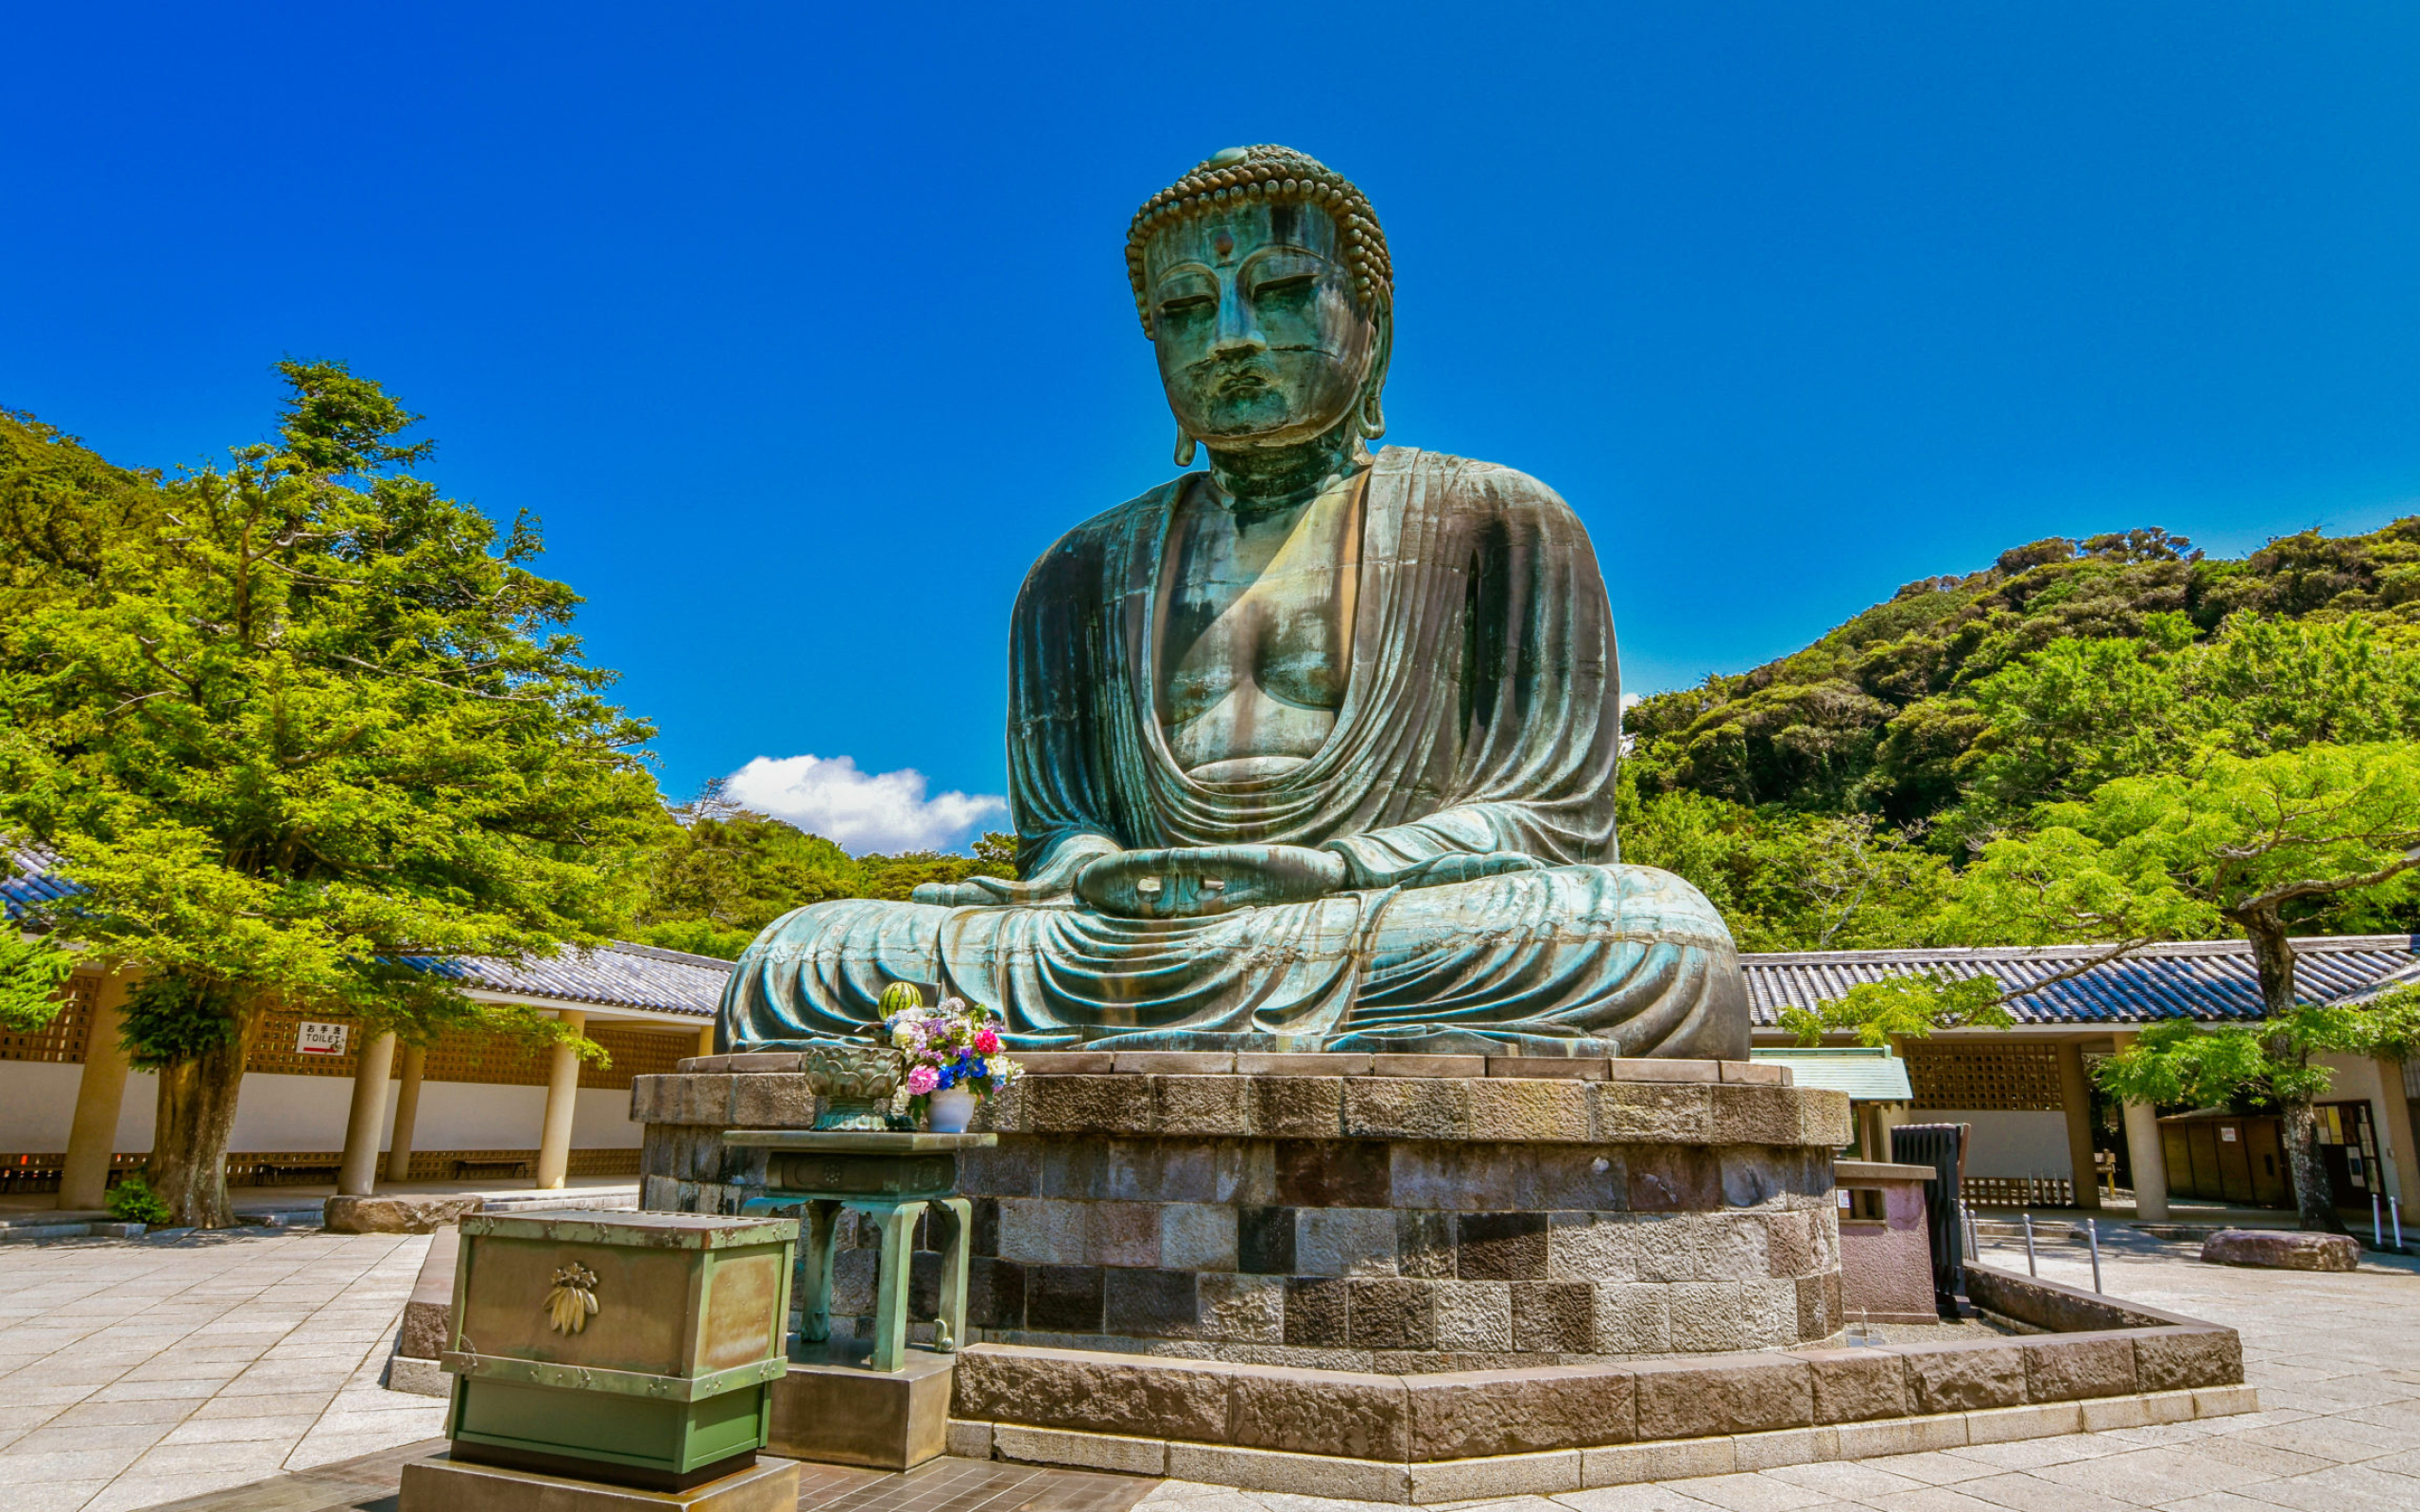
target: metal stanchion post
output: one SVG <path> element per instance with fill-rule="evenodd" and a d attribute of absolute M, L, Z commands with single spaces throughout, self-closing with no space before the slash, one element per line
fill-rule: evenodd
<path fill-rule="evenodd" d="M 2101 1276 L 2100 1256 L 2098 1244 L 2096 1220 L 2087 1217 L 2087 1234 L 2091 1251 L 2094 1289 L 2097 1294 L 2103 1292 Z"/>
<path fill-rule="evenodd" d="M 2035 1248 L 2033 1226 L 2030 1211 L 2021 1214 L 2030 1274 L 2038 1278 L 2038 1265 Z"/>
<path fill-rule="evenodd" d="M 2379 1194 L 2373 1190 L 2372 1196 L 2373 1217 L 2373 1249 L 2383 1249 L 2384 1230 Z"/>
<path fill-rule="evenodd" d="M 2404 1246 L 2400 1227 L 2399 1196 L 2390 1196 L 2389 1203 L 2395 1250 L 2401 1252 Z"/>

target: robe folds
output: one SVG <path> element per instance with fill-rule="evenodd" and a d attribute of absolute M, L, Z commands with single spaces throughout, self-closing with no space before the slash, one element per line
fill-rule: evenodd
<path fill-rule="evenodd" d="M 1150 848 L 1278 844 L 1329 849 L 1347 860 L 1347 891 L 1187 919 L 1105 916 L 1078 903 L 959 907 L 856 899 L 816 904 L 777 919 L 742 955 L 725 993 L 719 1037 L 729 1049 L 769 1048 L 862 1035 L 888 983 L 912 980 L 994 1010 L 1012 1046 L 1448 1050 L 1745 1058 L 1748 999 L 1729 934 L 1707 900 L 1677 876 L 1617 863 L 1614 783 L 1620 744 L 1618 668 L 1604 585 L 1584 529 L 1559 496 L 1524 473 L 1440 455 L 1389 447 L 1370 469 L 1344 699 L 1325 743 L 1304 764 L 1274 777 L 1205 783 L 1179 768 L 1156 713 L 1162 570 L 1182 477 L 1076 527 L 1036 563 L 1019 594 L 1011 632 L 1010 797 L 1023 874 L 1035 875 L 1065 846 Z M 1424 887 L 1421 869 L 1442 856 L 1505 851 L 1535 858 L 1541 868 Z"/>

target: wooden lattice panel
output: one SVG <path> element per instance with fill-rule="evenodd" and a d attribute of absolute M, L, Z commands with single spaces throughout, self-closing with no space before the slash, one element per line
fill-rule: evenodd
<path fill-rule="evenodd" d="M 0 1031 L 0 1059 L 57 1063 L 79 1063 L 84 1060 L 98 979 L 86 974 L 72 975 L 55 994 L 63 1000 L 63 1005 L 45 1027 L 28 1034 Z"/>
<path fill-rule="evenodd" d="M 360 1026 L 337 1014 L 271 1008 L 257 1030 L 246 1062 L 247 1073 L 285 1074 L 354 1076 L 361 1035 Z M 297 1048 L 300 1025 L 306 1022 L 349 1023 L 345 1055 L 302 1054 Z"/>
<path fill-rule="evenodd" d="M 425 1081 L 544 1087 L 549 1080 L 552 1048 L 489 1031 L 459 1029 L 443 1032 L 426 1054 L 423 1074 Z M 596 1024 L 586 1033 L 608 1052 L 610 1066 L 582 1063 L 579 1085 L 587 1089 L 628 1090 L 634 1075 L 676 1073 L 679 1059 L 697 1054 L 698 1036 L 694 1030 Z M 331 1015 L 278 1010 L 270 1012 L 248 1057 L 247 1071 L 288 1074 L 354 1076 L 362 1031 L 354 1024 L 344 1056 L 306 1055 L 295 1049 L 301 1023 L 347 1022 Z M 399 1052 L 389 1074 L 400 1077 L 404 1058 Z M 82 1057 L 79 1039 L 75 1058 Z"/>
<path fill-rule="evenodd" d="M 2064 1108 L 2056 1050 L 2053 1046 L 2018 1043 L 1949 1044 L 1916 1041 L 1904 1046 L 1915 1109 L 1946 1109 L 2058 1111 Z"/>
<path fill-rule="evenodd" d="M 663 1030 L 598 1025 L 588 1031 L 589 1036 L 607 1051 L 612 1062 L 606 1068 L 583 1062 L 579 1085 L 583 1089 L 629 1090 L 635 1075 L 676 1074 L 680 1059 L 698 1054 L 698 1036 L 694 1030 Z"/>

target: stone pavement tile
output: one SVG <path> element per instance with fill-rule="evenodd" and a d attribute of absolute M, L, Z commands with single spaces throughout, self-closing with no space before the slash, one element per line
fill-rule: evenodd
<path fill-rule="evenodd" d="M 1954 1489 L 1962 1494 L 2016 1512 L 2129 1512 L 2147 1503 L 2121 1501 L 2099 1492 L 2062 1484 L 2024 1472 L 2014 1472 L 1959 1484 Z"/>
<path fill-rule="evenodd" d="M 309 1414 L 299 1414 L 251 1418 L 217 1418 L 186 1421 L 173 1428 L 161 1441 L 165 1444 L 257 1442 L 281 1439 L 290 1444 L 299 1443 L 317 1419 Z"/>
<path fill-rule="evenodd" d="M 2264 1483 L 2249 1493 L 2275 1504 L 2304 1512 L 2409 1512 L 2420 1503 L 2420 1479 L 2382 1471 L 2368 1466 L 2340 1466 L 2309 1475 Z"/>
<path fill-rule="evenodd" d="M 49 1420 L 65 1408 L 52 1405 L 0 1406 L 0 1431 L 24 1432 Z"/>
<path fill-rule="evenodd" d="M 193 1444 L 160 1444 L 150 1447 L 128 1466 L 129 1472 L 140 1475 L 204 1475 L 241 1471 L 247 1479 L 262 1478 L 277 1472 L 292 1445 L 289 1440 L 272 1439 Z"/>
<path fill-rule="evenodd" d="M 2337 1461 L 2238 1435 L 2214 1435 L 2194 1446 L 2192 1452 L 2234 1463 L 2281 1478 L 2309 1474 L 2331 1468 Z"/>
<path fill-rule="evenodd" d="M 1768 1476 L 1788 1481 L 1844 1503 L 1865 1501 L 1889 1492 L 1918 1488 L 1926 1483 L 1876 1468 L 1876 1462 L 1851 1460 L 1815 1463 L 1773 1469 L 1761 1472 Z"/>
<path fill-rule="evenodd" d="M 97 1400 L 120 1400 L 184 1399 L 200 1400 L 208 1398 L 224 1389 L 226 1383 L 222 1378 L 213 1376 L 194 1379 L 147 1380 L 122 1380 L 95 1389 L 90 1394 Z"/>
<path fill-rule="evenodd" d="M 144 1452 L 144 1446 L 130 1444 L 112 1449 L 51 1452 L 20 1452 L 18 1444 L 0 1453 L 0 1485 L 41 1485 L 55 1481 L 92 1480 L 105 1481 L 122 1471 Z"/>
<path fill-rule="evenodd" d="M 1558 1494 L 1548 1499 L 1579 1512 L 1717 1512 L 1713 1505 L 1678 1490 L 1671 1485 L 1642 1484 Z"/>
<path fill-rule="evenodd" d="M 9 1477 L 3 1484 L 9 1485 L 10 1512 L 78 1512 L 111 1483 L 104 1479 L 52 1480 L 14 1480 L 14 1470 L 0 1460 L 0 1476 Z"/>
<path fill-rule="evenodd" d="M 428 1409 L 426 1416 L 398 1414 L 392 1426 L 377 1430 L 338 1433 L 315 1429 L 288 1454 L 284 1469 L 305 1469 L 425 1439 L 442 1431 L 444 1406 L 439 1402 Z"/>
<path fill-rule="evenodd" d="M 2399 1441 L 2404 1435 L 2371 1424 L 2329 1418 L 2319 1418 L 2292 1424 L 2251 1430 L 2233 1436 L 2243 1441 L 2286 1449 L 2290 1452 L 2342 1463 L 2355 1463 L 2381 1458 L 2409 1449 L 2408 1442 L 2380 1442 L 2380 1435 Z"/>
<path fill-rule="evenodd" d="M 1926 1452 L 1910 1454 L 1871 1458 L 1860 1463 L 1929 1486 L 1942 1486 L 1984 1477 L 1997 1472 L 1994 1466 L 1972 1460 L 1955 1457 L 1943 1452 Z"/>
<path fill-rule="evenodd" d="M 2019 1471 L 2127 1452 L 2135 1447 L 2104 1434 L 2070 1434 L 2039 1438 L 1962 1447 L 1942 1452 L 1949 1455 L 1968 1459 L 2001 1470 Z"/>
<path fill-rule="evenodd" d="M 2215 1490 L 2239 1490 L 2275 1478 L 2263 1472 L 2187 1449 L 2145 1449 L 2071 1464 L 2044 1467 L 2032 1473 L 2060 1484 L 2097 1493 L 2137 1505 L 2150 1506 Z"/>
<path fill-rule="evenodd" d="M 137 1452 L 168 1434 L 174 1423 L 129 1423 L 66 1426 L 55 1421 L 27 1433 L 12 1446 L 11 1454 L 18 1456 L 64 1452 L 107 1452 L 125 1447 Z"/>
<path fill-rule="evenodd" d="M 239 1397 L 215 1396 L 201 1402 L 192 1416 L 198 1419 L 306 1414 L 314 1418 L 327 1406 L 327 1399 L 322 1393 L 268 1393 Z"/>
<path fill-rule="evenodd" d="M 1758 1473 L 1745 1473 L 1669 1482 L 1675 1489 L 1730 1512 L 1793 1512 L 1839 1499 L 1834 1495 Z"/>
<path fill-rule="evenodd" d="M 1199 1483 L 1170 1480 L 1162 1482 L 1137 1502 L 1137 1507 L 1168 1508 L 1168 1512 L 1260 1512 L 1259 1504 L 1236 1488 Z"/>
<path fill-rule="evenodd" d="M 2006 1512 L 2006 1509 L 1965 1494 L 1959 1487 L 1936 1486 L 1906 1491 L 1889 1493 L 1859 1504 L 1885 1512 Z"/>
<path fill-rule="evenodd" d="M 2278 1512 L 2277 1503 L 2255 1500 L 2234 1492 L 2214 1492 L 2202 1496 L 2167 1503 L 2160 1512 Z"/>
<path fill-rule="evenodd" d="M 196 1403 L 192 1399 L 161 1399 L 107 1400 L 90 1399 L 60 1410 L 51 1421 L 60 1426 L 95 1426 L 113 1424 L 176 1422 L 187 1417 Z"/>

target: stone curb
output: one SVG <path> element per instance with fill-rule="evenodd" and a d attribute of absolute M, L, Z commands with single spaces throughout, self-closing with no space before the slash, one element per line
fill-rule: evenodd
<path fill-rule="evenodd" d="M 1551 1495 L 1641 1483 L 1746 1472 L 1792 1465 L 1852 1460 L 2231 1416 L 2260 1410 L 2255 1387 L 2232 1385 L 1911 1417 L 1893 1420 L 1409 1463 L 1080 1432 L 954 1418 L 947 1425 L 947 1452 L 956 1456 L 1169 1477 L 1247 1489 L 1421 1505 L 1525 1495 Z"/>

